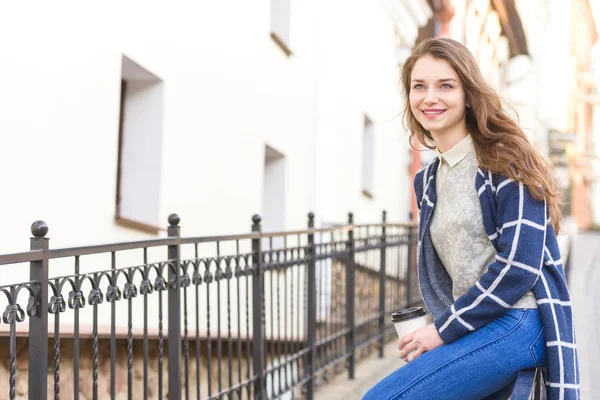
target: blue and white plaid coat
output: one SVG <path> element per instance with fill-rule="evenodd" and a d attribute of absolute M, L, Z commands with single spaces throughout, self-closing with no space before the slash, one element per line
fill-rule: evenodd
<path fill-rule="evenodd" d="M 527 292 L 533 290 L 543 324 L 547 348 L 547 391 L 549 399 L 579 399 L 579 380 L 578 361 L 570 297 L 561 261 L 557 239 L 551 222 L 545 200 L 536 200 L 523 184 L 503 176 L 479 168 L 474 184 L 479 196 L 485 229 L 497 253 L 495 260 L 469 291 L 454 301 L 452 294 L 452 282 L 433 245 L 430 230 L 431 219 L 436 201 L 436 174 L 439 162 L 438 158 L 416 174 L 414 186 L 420 213 L 418 256 L 419 281 L 424 303 L 432 315 L 439 334 L 445 343 L 450 343 L 498 318 Z"/>

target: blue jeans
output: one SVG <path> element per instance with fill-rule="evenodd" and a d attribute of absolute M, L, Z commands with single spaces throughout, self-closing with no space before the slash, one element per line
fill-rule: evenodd
<path fill-rule="evenodd" d="M 431 351 L 425 353 L 400 368 L 379 382 L 364 395 L 363 400 L 421 399 L 505 399 L 512 389 L 517 373 L 521 370 L 544 366 L 546 359 L 546 347 L 541 320 L 537 309 L 509 309 L 505 314 L 487 325 L 450 344 L 445 344 Z"/>

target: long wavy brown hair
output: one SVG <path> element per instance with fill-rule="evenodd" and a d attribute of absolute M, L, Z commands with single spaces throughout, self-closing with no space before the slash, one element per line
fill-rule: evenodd
<path fill-rule="evenodd" d="M 500 173 L 524 184 L 535 198 L 539 200 L 546 199 L 553 227 L 556 233 L 560 233 L 560 224 L 564 202 L 563 192 L 554 177 L 552 164 L 536 151 L 518 124 L 503 108 L 503 103 L 500 97 L 484 78 L 471 52 L 462 44 L 454 40 L 446 38 L 426 39 L 416 47 L 403 66 L 400 78 L 405 102 L 403 112 L 405 123 L 410 132 L 410 141 L 412 147 L 415 139 L 427 148 L 435 149 L 432 133 L 423 128 L 411 111 L 409 98 L 412 71 L 417 60 L 426 54 L 447 61 L 459 75 L 466 97 L 466 103 L 471 105 L 466 110 L 466 126 L 472 137 L 479 166 L 495 173 Z"/>

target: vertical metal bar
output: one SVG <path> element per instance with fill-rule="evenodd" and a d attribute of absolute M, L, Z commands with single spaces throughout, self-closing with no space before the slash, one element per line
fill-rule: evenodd
<path fill-rule="evenodd" d="M 226 267 L 225 275 L 227 287 L 227 324 L 228 338 L 227 336 L 228 344 L 228 369 L 229 373 L 228 377 L 229 391 L 228 398 L 231 400 L 233 397 L 233 392 L 230 391 L 233 385 L 233 373 L 232 358 L 233 348 L 231 328 L 231 282 L 232 274 L 230 260 Z"/>
<path fill-rule="evenodd" d="M 314 400 L 315 378 L 315 372 L 316 350 L 315 344 L 316 340 L 316 265 L 315 252 L 314 233 L 309 231 L 307 241 L 307 267 L 308 283 L 307 306 L 307 336 L 308 352 L 306 374 L 309 379 L 306 385 L 307 390 L 306 395 L 307 400 Z M 314 229 L 314 215 L 312 212 L 308 214 L 308 230 Z"/>
<path fill-rule="evenodd" d="M 322 334 L 319 338 L 319 341 L 328 340 L 322 344 L 322 352 L 324 355 L 325 363 L 328 364 L 334 358 L 331 352 L 331 343 L 328 339 L 332 336 L 330 334 L 331 327 L 329 319 L 329 311 L 332 298 L 330 273 L 331 274 L 330 264 L 325 259 L 320 262 L 320 268 L 322 273 L 321 284 L 321 291 L 323 294 L 321 297 L 321 304 L 319 308 L 321 312 L 321 316 L 323 319 L 323 326 L 321 329 Z M 323 378 L 325 381 L 329 381 L 329 366 L 324 370 Z M 317 257 L 318 249 L 318 245 L 315 243 L 313 256 Z M 323 234 L 322 231 L 319 235 L 319 243 L 323 243 Z"/>
<path fill-rule="evenodd" d="M 315 286 L 314 290 L 315 294 L 315 317 L 314 321 L 315 325 L 315 343 L 318 338 L 323 340 L 323 330 L 324 326 L 317 323 L 317 314 L 322 313 L 324 291 L 323 268 L 322 263 L 318 263 L 316 259 L 313 265 L 315 272 Z M 313 358 L 313 371 L 315 371 L 321 367 L 326 361 L 326 356 L 324 353 L 324 346 L 315 346 L 315 352 Z M 309 299 L 310 297 L 310 274 L 307 278 L 307 282 L 309 290 Z M 325 376 L 315 377 L 315 380 L 319 380 Z M 318 290 L 316 285 L 317 280 L 320 282 Z M 308 268 L 309 270 L 311 265 L 309 260 Z M 312 254 L 314 255 L 315 249 L 313 248 Z M 310 240 L 310 234 L 306 237 Z M 309 242 L 307 246 L 311 247 L 310 242 Z M 314 387 L 319 383 L 316 381 Z M 316 371 L 312 374 L 316 376 Z M 314 242 L 314 234 L 313 236 L 313 244 Z M 307 271 L 309 275 L 311 272 Z"/>
<path fill-rule="evenodd" d="M 294 387 L 296 384 L 296 380 L 294 380 L 293 367 L 295 363 L 297 372 L 299 372 L 298 365 L 298 358 L 295 357 L 297 348 L 296 342 L 299 341 L 297 333 L 298 329 L 297 325 L 295 324 L 296 320 L 294 317 L 294 284 L 299 281 L 294 279 L 294 270 L 299 269 L 297 264 L 291 267 L 290 276 L 290 319 L 291 341 L 290 352 L 294 358 L 290 365 L 290 369 L 292 384 Z M 298 249 L 302 245 L 298 239 L 297 243 Z M 292 391 L 293 394 L 296 391 Z"/>
<path fill-rule="evenodd" d="M 100 297 L 99 280 L 98 274 L 94 274 L 94 280 L 96 287 L 94 290 L 96 295 L 93 299 L 93 315 L 92 338 L 93 343 L 92 366 L 93 392 L 93 400 L 98 400 L 98 305 L 101 301 Z"/>
<path fill-rule="evenodd" d="M 31 227 L 31 232 L 33 236 L 30 241 L 30 250 L 42 250 L 42 260 L 38 261 L 34 261 L 30 263 L 30 280 L 39 282 L 37 295 L 38 307 L 35 314 L 29 318 L 29 351 L 28 394 L 31 399 L 47 399 L 48 345 L 48 278 L 49 260 L 48 255 L 49 243 L 49 239 L 44 237 L 48 231 L 48 227 L 44 221 L 35 221 Z"/>
<path fill-rule="evenodd" d="M 163 400 L 163 357 L 164 353 L 163 324 L 163 289 L 159 287 L 158 292 L 159 299 L 158 316 L 158 398 Z M 162 277 L 163 270 L 162 267 L 159 271 L 159 277 L 163 278 Z"/>
<path fill-rule="evenodd" d="M 10 322 L 10 328 L 9 351 L 10 356 L 9 389 L 9 400 L 16 400 L 16 333 L 16 316 L 13 315 Z M 17 303 L 17 294 L 16 289 L 13 285 L 10 289 L 10 292 L 13 304 L 9 304 L 9 307 L 15 307 Z"/>
<path fill-rule="evenodd" d="M 128 364 L 128 376 L 128 400 L 132 400 L 133 396 L 133 346 L 132 323 L 133 313 L 132 302 L 133 294 L 129 292 L 127 302 L 128 300 L 128 321 L 127 342 Z M 128 282 L 133 285 L 133 269 L 129 269 L 129 275 L 131 278 L 131 282 Z"/>
<path fill-rule="evenodd" d="M 253 356 L 253 368 L 255 377 L 254 386 L 254 399 L 266 399 L 266 394 L 264 378 L 264 358 L 265 354 L 264 333 L 264 274 L 262 262 L 261 237 L 252 238 L 253 279 L 252 284 L 253 320 L 253 344 L 252 348 Z M 252 218 L 253 223 L 252 228 L 252 233 L 260 233 L 261 229 L 261 217 L 255 214 Z"/>
<path fill-rule="evenodd" d="M 275 336 L 274 321 L 275 317 L 274 308 L 274 301 L 273 278 L 275 269 L 274 264 L 274 259 L 273 254 L 274 254 L 272 237 L 269 237 L 269 261 L 270 265 L 265 265 L 265 274 L 267 270 L 269 273 L 270 288 L 269 293 L 269 314 L 268 312 L 270 323 L 270 336 L 268 339 L 265 332 L 265 340 L 270 340 L 270 364 L 271 370 L 270 374 L 271 378 L 271 394 L 274 398 L 276 396 L 275 385 Z M 265 348 L 265 359 L 267 362 L 267 351 Z M 262 250 L 265 252 L 268 250 Z"/>
<path fill-rule="evenodd" d="M 352 226 L 348 231 L 347 252 L 348 261 L 346 265 L 346 323 L 348 331 L 347 335 L 346 348 L 348 375 L 349 379 L 354 379 L 355 375 L 355 303 L 355 250 L 353 220 L 353 213 L 348 213 L 348 224 Z"/>
<path fill-rule="evenodd" d="M 53 356 L 54 384 L 54 400 L 60 400 L 60 319 L 61 305 L 57 302 L 56 312 L 54 316 L 54 352 Z M 60 280 L 56 278 L 54 282 L 57 292 L 56 294 L 57 298 L 61 296 L 60 291 Z"/>
<path fill-rule="evenodd" d="M 215 278 L 215 282 L 217 289 L 217 388 L 218 388 L 217 392 L 220 393 L 222 389 L 222 348 L 221 325 L 221 284 L 222 276 L 220 254 L 220 246 L 218 241 L 217 244 L 216 271 Z M 221 397 L 219 395 L 219 400 Z"/>
<path fill-rule="evenodd" d="M 283 259 L 284 266 L 283 273 L 283 291 L 284 303 L 283 307 L 284 311 L 284 350 L 283 348 L 284 356 L 284 367 L 283 371 L 285 375 L 284 379 L 284 390 L 288 392 L 289 386 L 288 376 L 289 362 L 289 349 L 288 349 L 290 338 L 288 335 L 288 319 L 289 307 L 287 292 L 287 275 L 289 267 L 287 260 L 287 252 L 288 246 L 287 235 L 285 235 L 283 244 L 284 248 Z"/>
<path fill-rule="evenodd" d="M 116 292 L 112 301 L 109 300 L 111 304 L 111 323 L 110 346 L 111 359 L 110 366 L 110 386 L 111 398 L 115 398 L 116 394 L 116 305 L 117 297 L 116 299 Z M 114 251 L 111 254 L 111 281 L 112 279 L 111 286 L 116 290 L 117 285 L 116 280 L 116 255 Z M 108 291 L 107 296 L 108 298 Z"/>
<path fill-rule="evenodd" d="M 210 262 L 206 262 L 205 280 L 207 289 L 206 292 L 206 304 L 207 326 L 207 383 L 208 397 L 211 397 L 212 391 L 212 359 L 212 350 L 211 329 L 210 320 L 211 322 L 210 307 L 210 291 L 212 279 L 210 272 Z"/>
<path fill-rule="evenodd" d="M 304 275 L 302 271 L 304 271 L 304 264 L 298 264 L 296 267 L 297 276 L 296 280 L 297 294 L 297 303 L 298 311 L 296 314 L 297 342 L 297 348 L 299 352 L 305 349 L 303 347 L 304 342 L 307 337 L 306 333 L 307 325 L 301 323 L 301 317 L 305 318 L 302 311 L 306 310 L 305 305 L 301 300 L 306 301 L 306 296 L 302 297 L 305 293 L 304 279 Z M 300 371 L 300 366 L 301 362 L 303 370 L 306 365 L 304 356 L 296 358 L 297 365 L 298 377 L 299 381 L 303 375 Z M 298 235 L 298 240 L 299 246 L 301 246 L 302 240 L 301 235 Z M 300 332 L 302 327 L 304 332 Z"/>
<path fill-rule="evenodd" d="M 189 347 L 188 328 L 187 291 L 187 283 L 183 290 L 183 304 L 184 326 L 184 335 L 183 339 L 184 355 L 184 368 L 185 390 L 185 399 L 189 400 Z M 187 274 L 187 266 L 186 268 L 185 274 Z"/>
<path fill-rule="evenodd" d="M 412 281 L 413 247 L 413 227 L 407 227 L 408 232 L 407 237 L 408 238 L 406 247 L 407 253 L 407 261 L 406 284 L 406 304 L 407 306 L 411 305 L 412 301 Z M 413 212 L 409 212 L 409 220 L 412 221 Z"/>
<path fill-rule="evenodd" d="M 173 268 L 168 268 L 169 281 L 168 290 L 168 322 L 169 326 L 168 333 L 168 398 L 171 400 L 181 400 L 181 305 L 180 282 L 180 227 L 178 226 L 180 219 L 177 214 L 171 214 L 168 218 L 169 225 L 168 230 L 168 236 L 177 239 L 177 244 L 168 246 L 168 259 Z"/>
<path fill-rule="evenodd" d="M 79 325 L 79 311 L 80 305 L 78 302 L 75 307 L 74 314 L 74 333 L 73 344 L 74 348 L 73 367 L 73 396 L 74 400 L 79 400 L 79 367 L 80 344 Z M 76 295 L 80 295 L 81 290 L 80 269 L 79 260 L 79 256 L 76 256 L 75 259 L 75 289 Z"/>
<path fill-rule="evenodd" d="M 335 343 L 332 338 L 336 331 L 334 318 L 335 314 L 334 308 L 336 299 L 335 270 L 335 263 L 329 254 L 326 259 L 325 257 L 322 262 L 327 266 L 327 277 L 328 281 L 327 286 L 329 291 L 326 312 L 326 318 L 327 328 L 326 333 L 328 338 L 327 351 L 329 355 L 329 359 L 332 361 L 336 359 L 335 348 Z M 327 233 L 321 233 L 320 236 L 318 253 L 323 253 L 326 249 L 324 244 L 328 241 L 325 237 Z M 333 375 L 335 375 L 334 364 L 330 366 Z M 330 240 L 333 241 L 333 232 L 329 232 Z"/>
<path fill-rule="evenodd" d="M 326 246 L 325 250 L 327 253 L 328 260 L 330 260 L 332 264 L 332 277 L 334 273 L 335 273 L 333 269 L 335 266 L 332 254 L 331 253 L 336 250 L 338 237 L 337 239 L 334 230 L 330 234 L 330 241 L 329 246 Z M 336 302 L 336 308 L 332 310 L 334 314 L 336 319 L 335 326 L 336 327 L 335 332 L 337 333 L 341 324 L 340 320 L 341 316 L 339 313 L 337 301 L 339 294 L 339 285 L 334 285 L 332 292 L 332 297 Z M 334 352 L 335 358 L 341 357 L 340 345 L 341 337 L 339 337 L 333 342 L 334 348 Z M 338 369 L 340 365 L 339 361 L 334 367 L 334 373 L 338 373 Z M 333 282 L 337 281 L 338 276 L 335 276 L 332 281 Z"/>
<path fill-rule="evenodd" d="M 277 339 L 278 337 L 277 350 L 278 380 L 278 394 L 281 395 L 283 390 L 284 385 L 282 384 L 283 374 L 283 367 L 282 358 L 283 352 L 281 332 L 281 316 L 280 291 L 281 276 L 280 271 L 284 269 L 283 262 L 281 252 L 277 248 L 277 261 L 276 286 L 277 290 L 276 299 L 277 308 L 276 306 L 277 314 Z M 283 251 L 285 253 L 285 247 Z"/>
<path fill-rule="evenodd" d="M 247 380 L 250 380 L 251 374 L 250 360 L 251 348 L 250 325 L 250 316 L 249 312 L 250 308 L 249 293 L 250 295 L 249 278 L 250 274 L 252 274 L 252 267 L 248 264 L 250 260 L 246 259 L 245 274 L 245 296 L 246 308 L 245 306 L 246 314 L 246 355 L 246 374 Z M 251 400 L 251 396 L 253 389 L 250 384 L 246 385 L 247 394 L 247 398 Z"/>
<path fill-rule="evenodd" d="M 143 336 L 143 352 L 144 356 L 143 363 L 143 385 L 144 383 L 143 393 L 144 399 L 148 399 L 148 359 L 149 347 L 148 338 L 148 300 L 147 296 L 149 292 L 148 288 L 142 292 L 143 296 L 144 308 Z M 143 258 L 145 279 L 148 280 L 149 278 L 149 271 L 147 255 L 147 249 L 145 246 L 143 249 Z"/>
<path fill-rule="evenodd" d="M 382 228 L 381 237 L 380 260 L 379 304 L 379 333 L 380 337 L 379 346 L 379 356 L 381 359 L 384 355 L 385 323 L 385 301 L 386 265 L 386 253 L 387 249 L 386 244 L 386 230 L 387 214 L 385 210 L 382 213 Z"/>
<path fill-rule="evenodd" d="M 200 271 L 200 264 L 198 254 L 198 244 L 196 243 L 194 247 L 195 255 L 195 272 L 197 275 L 194 280 L 195 288 L 195 315 L 196 319 L 195 323 L 196 333 L 195 337 L 196 351 L 196 388 L 197 400 L 200 400 L 200 396 L 201 378 L 200 370 L 201 362 L 200 363 L 201 355 L 200 328 L 199 319 L 200 300 L 199 293 L 199 286 L 201 282 Z"/>
<path fill-rule="evenodd" d="M 236 268 L 235 273 L 237 289 L 237 294 L 236 298 L 237 302 L 237 342 L 238 376 L 238 382 L 240 385 L 238 391 L 238 399 L 242 399 L 243 389 L 241 385 L 242 379 L 242 351 L 241 328 L 241 303 L 240 299 L 241 295 L 240 286 L 240 281 L 242 274 L 240 254 L 239 244 L 239 240 L 236 240 Z"/>
<path fill-rule="evenodd" d="M 396 285 L 396 289 L 394 293 L 394 297 L 395 297 L 393 305 L 396 308 L 402 301 L 400 295 L 402 289 L 403 271 L 402 265 L 405 263 L 403 262 L 404 256 L 404 251 L 409 248 L 400 244 L 396 249 L 395 255 L 396 263 L 396 272 L 397 276 Z M 404 235 L 407 233 L 403 229 L 400 234 Z M 394 309 L 390 311 L 395 311 Z"/>
<path fill-rule="evenodd" d="M 298 371 L 298 358 L 295 357 L 297 348 L 296 343 L 299 335 L 297 335 L 298 330 L 298 326 L 295 324 L 296 320 L 294 317 L 294 283 L 299 282 L 294 279 L 294 270 L 298 269 L 297 263 L 290 271 L 290 326 L 292 342 L 290 348 L 290 352 L 294 358 L 290 366 L 290 370 L 292 374 L 292 385 L 296 386 L 296 380 L 295 382 L 293 373 L 294 369 L 294 364 L 296 364 L 296 371 Z M 300 241 L 298 241 L 298 247 L 300 247 Z"/>
<path fill-rule="evenodd" d="M 369 336 L 371 325 L 368 319 L 369 312 L 371 308 L 370 303 L 371 298 L 370 293 L 373 284 L 371 274 L 368 274 L 368 269 L 364 269 L 364 276 L 359 276 L 366 282 L 366 289 L 360 290 L 355 292 L 355 301 L 359 306 L 357 311 L 355 308 L 355 312 L 358 313 L 358 323 L 363 323 L 360 330 L 355 330 L 355 345 L 363 344 L 364 336 Z M 366 244 L 368 245 L 368 229 L 362 228 L 367 231 L 367 233 L 361 235 L 361 230 L 359 227 L 355 232 L 354 240 L 355 248 L 363 246 Z M 370 251 L 366 250 L 357 254 L 355 253 L 355 264 L 369 268 L 368 259 Z M 368 349 L 363 347 L 357 358 L 360 359 Z"/>
<path fill-rule="evenodd" d="M 325 282 L 325 272 L 324 263 L 318 262 L 314 258 L 316 251 L 314 244 L 314 234 L 312 235 L 313 241 L 312 246 L 310 242 L 311 235 L 308 235 L 309 241 L 309 245 L 312 249 L 312 256 L 314 260 L 315 278 L 315 296 L 316 300 L 315 307 L 315 343 L 317 337 L 321 342 L 326 336 L 323 331 L 326 329 L 326 324 L 321 324 L 320 327 L 317 323 L 317 315 L 322 316 L 323 314 L 326 294 L 324 289 L 326 285 Z M 313 371 L 315 371 L 327 363 L 327 359 L 326 346 L 322 345 L 315 348 L 315 353 Z M 325 370 L 321 378 L 325 380 L 328 379 L 327 370 Z M 317 277 L 318 275 L 319 287 L 319 291 L 316 287 Z M 308 281 L 309 289 L 310 287 L 310 275 Z"/>

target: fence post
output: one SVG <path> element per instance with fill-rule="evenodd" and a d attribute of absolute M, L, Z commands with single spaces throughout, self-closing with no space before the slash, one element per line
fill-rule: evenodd
<path fill-rule="evenodd" d="M 406 286 L 406 306 L 410 306 L 412 301 L 412 264 L 413 256 L 412 258 L 413 246 L 413 228 L 408 226 L 407 243 L 407 263 Z M 409 214 L 409 221 L 412 221 L 413 217 L 413 213 L 412 210 Z"/>
<path fill-rule="evenodd" d="M 31 399 L 47 399 L 48 349 L 48 279 L 49 257 L 49 239 L 44 237 L 48 231 L 48 227 L 46 223 L 42 221 L 35 221 L 31 227 L 31 232 L 33 236 L 30 240 L 30 250 L 42 250 L 42 260 L 30 262 L 30 280 L 39 282 L 37 294 L 37 308 L 35 314 L 29 318 L 29 360 L 28 383 L 28 397 Z"/>
<path fill-rule="evenodd" d="M 314 238 L 314 232 L 308 232 L 307 255 L 307 287 L 307 341 L 308 347 L 307 374 L 309 377 L 307 384 L 307 392 L 306 394 L 307 400 L 313 400 L 314 396 L 315 380 L 315 372 L 316 350 L 315 344 L 316 340 L 316 257 Z M 314 215 L 312 212 L 308 214 L 308 230 L 314 229 Z"/>
<path fill-rule="evenodd" d="M 382 213 L 382 228 L 381 241 L 380 262 L 379 307 L 379 332 L 380 336 L 379 347 L 379 356 L 381 359 L 384 355 L 385 329 L 385 293 L 386 271 L 386 252 L 387 248 L 386 243 L 386 230 L 387 214 L 385 210 Z"/>
<path fill-rule="evenodd" d="M 169 225 L 168 230 L 168 237 L 177 239 L 176 244 L 168 246 L 168 260 L 175 264 L 168 268 L 168 342 L 168 398 L 171 400 L 181 400 L 181 318 L 180 285 L 180 228 L 178 225 L 180 221 L 180 217 L 176 214 L 171 214 L 168 218 Z"/>
<path fill-rule="evenodd" d="M 262 262 L 261 237 L 256 237 L 252 239 L 253 280 L 252 281 L 253 327 L 252 350 L 254 375 L 257 377 L 254 383 L 254 399 L 265 399 L 266 395 L 264 377 L 264 359 L 265 355 L 264 336 L 264 274 Z M 261 233 L 261 217 L 255 214 L 252 218 L 252 233 Z"/>
<path fill-rule="evenodd" d="M 348 213 L 348 223 L 350 226 L 348 233 L 348 240 L 347 244 L 348 252 L 348 262 L 346 266 L 346 323 L 348 331 L 346 341 L 348 373 L 349 379 L 354 379 L 355 375 L 355 303 L 355 251 L 353 219 L 353 213 Z"/>

